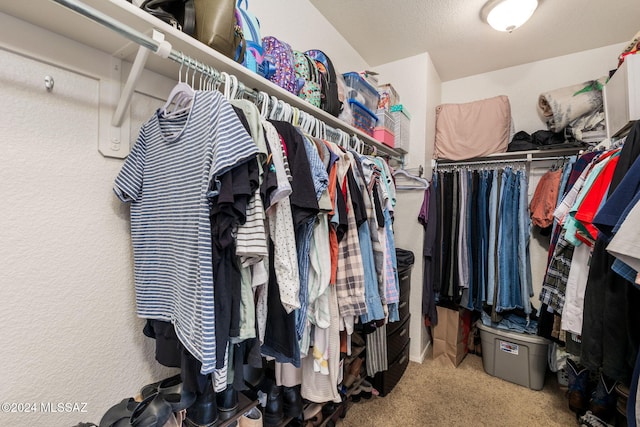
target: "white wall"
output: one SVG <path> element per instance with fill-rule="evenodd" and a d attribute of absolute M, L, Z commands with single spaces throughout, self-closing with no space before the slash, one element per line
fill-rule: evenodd
<path fill-rule="evenodd" d="M 399 95 L 401 102 L 411 114 L 409 153 L 405 157 L 405 167 L 417 174 L 417 168 L 421 166 L 425 167 L 426 176 L 430 176 L 429 163 L 433 145 L 428 142 L 433 140 L 435 115 L 430 113 L 440 100 L 440 80 L 428 54 L 426 53 L 379 66 L 375 69 L 379 74 L 380 83 L 392 83 Z M 395 213 L 394 228 L 396 239 L 396 246 L 413 252 L 415 256 L 415 263 L 412 269 L 410 303 L 411 320 L 410 331 L 411 342 L 410 347 L 410 359 L 419 362 L 423 361 L 430 340 L 422 318 L 422 272 L 423 268 L 422 247 L 422 228 L 417 219 L 424 195 L 423 191 L 398 191 Z"/>
<path fill-rule="evenodd" d="M 537 110 L 538 97 L 543 92 L 568 86 L 608 75 L 608 71 L 617 67 L 617 57 L 624 47 L 625 43 L 605 47 L 535 62 L 446 82 L 442 84 L 442 103 L 464 103 L 500 95 L 507 95 L 510 101 L 513 120 L 516 132 L 522 130 L 530 133 L 547 128 L 539 116 Z"/>
<path fill-rule="evenodd" d="M 352 71 L 361 71 L 367 69 L 368 65 L 361 56 L 348 42 L 310 2 L 306 0 L 301 1 L 281 0 L 251 0 L 249 10 L 259 18 L 261 30 L 261 36 L 274 36 L 290 44 L 293 49 L 303 51 L 313 49 L 320 49 L 328 55 L 339 73 L 344 73 Z"/>
<path fill-rule="evenodd" d="M 404 158 L 405 168 L 415 168 L 425 163 L 427 143 L 427 105 L 425 101 L 429 99 L 427 74 L 431 63 L 429 54 L 425 53 L 378 66 L 374 70 L 379 73 L 378 79 L 381 84 L 391 83 L 396 90 L 400 98 L 400 102 L 406 107 L 412 118 L 410 125 L 410 148 Z"/>
<path fill-rule="evenodd" d="M 98 124 L 100 119 L 101 85 L 109 71 L 110 58 L 104 54 L 0 14 L 0 24 L 7 32 L 0 45 L 0 95 L 4 101 L 0 106 L 0 130 L 3 136 L 3 154 L 0 161 L 0 219 L 0 260 L 0 299 L 3 309 L 0 355 L 3 365 L 0 398 L 2 402 L 36 403 L 37 413 L 0 413 L 0 425 L 24 425 L 35 426 L 74 425 L 81 421 L 98 422 L 107 408 L 125 398 L 136 394 L 139 387 L 174 372 L 155 363 L 153 342 L 141 333 L 144 324 L 135 314 L 128 209 L 115 198 L 111 187 L 123 161 L 105 158 L 98 153 Z M 136 115 L 148 117 L 160 100 L 137 93 L 132 101 Z M 43 413 L 40 403 L 78 403 L 86 412 Z M 166 93 L 174 83 L 148 72 L 143 78 Z M 45 75 L 54 79 L 54 89 L 49 93 L 44 86 Z"/>
<path fill-rule="evenodd" d="M 0 200 L 0 260 L 0 297 L 3 309 L 0 355 L 3 365 L 0 393 L 0 402 L 86 402 L 85 413 L 0 414 L 0 425 L 69 426 L 84 421 L 97 423 L 108 408 L 125 398 L 136 395 L 141 386 L 174 373 L 154 360 L 155 342 L 141 334 L 144 323 L 135 314 L 132 254 L 130 245 L 128 208 L 117 199 L 112 190 L 113 182 L 122 165 L 122 160 L 105 158 L 98 151 L 100 109 L 106 102 L 101 96 L 101 85 L 110 81 L 111 56 L 32 26 L 0 13 L 0 25 L 4 29 L 0 44 L 0 110 L 4 152 L 0 161 Z M 261 18 L 265 34 L 278 35 L 298 49 L 319 48 L 329 52 L 337 67 L 356 70 L 367 68 L 367 64 L 308 2 L 254 1 L 250 5 Z M 147 71 L 133 98 L 131 116 L 131 138 L 135 138 L 140 124 L 159 106 L 175 82 Z M 44 82 L 45 75 L 53 76 L 55 84 L 52 92 L 45 91 Z M 307 18 L 314 22 L 314 31 L 307 31 Z M 289 16 L 306 16 L 304 20 L 291 20 Z"/>

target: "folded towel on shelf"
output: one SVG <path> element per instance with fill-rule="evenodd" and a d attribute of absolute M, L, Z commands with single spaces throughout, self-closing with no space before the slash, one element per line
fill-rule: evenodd
<path fill-rule="evenodd" d="M 604 109 L 602 108 L 582 116 L 570 123 L 565 130 L 565 134 L 579 141 L 590 143 L 597 143 L 606 138 L 606 129 Z"/>
<path fill-rule="evenodd" d="M 607 78 L 603 77 L 599 79 L 557 89 L 540 94 L 538 101 L 538 109 L 545 121 L 549 130 L 556 132 L 560 132 L 567 126 L 576 120 L 583 116 L 603 109 L 602 87 Z"/>

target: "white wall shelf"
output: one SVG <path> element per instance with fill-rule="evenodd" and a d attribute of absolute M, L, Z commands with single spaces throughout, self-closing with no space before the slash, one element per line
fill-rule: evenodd
<path fill-rule="evenodd" d="M 81 0 L 87 5 L 133 29 L 150 37 L 154 29 L 163 34 L 173 49 L 214 68 L 219 71 L 234 75 L 247 87 L 265 92 L 324 121 L 327 125 L 344 131 L 351 135 L 356 135 L 366 143 L 380 152 L 401 159 L 401 154 L 379 142 L 372 137 L 286 91 L 259 75 L 252 72 L 206 45 L 174 28 L 140 9 L 125 0 Z M 51 0 L 32 0 L 26 1 L 0 0 L 0 11 L 68 38 L 105 52 L 123 61 L 133 62 L 138 51 L 139 45 L 127 39 L 122 35 Z M 149 55 L 144 68 L 173 79 L 177 79 L 179 66 L 176 62 L 155 55 Z"/>

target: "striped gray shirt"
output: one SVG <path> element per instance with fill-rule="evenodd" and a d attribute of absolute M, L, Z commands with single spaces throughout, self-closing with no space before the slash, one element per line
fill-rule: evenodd
<path fill-rule="evenodd" d="M 210 180 L 254 156 L 258 149 L 245 130 L 231 106 L 218 91 L 196 91 L 190 111 L 174 117 L 163 117 L 157 112 L 142 127 L 136 141 L 115 182 L 114 192 L 124 202 L 131 202 L 131 236 L 133 246 L 137 312 L 139 317 L 173 322 L 180 341 L 192 355 L 202 362 L 202 374 L 214 371 L 216 359 L 215 324 L 211 238 L 207 192 Z"/>

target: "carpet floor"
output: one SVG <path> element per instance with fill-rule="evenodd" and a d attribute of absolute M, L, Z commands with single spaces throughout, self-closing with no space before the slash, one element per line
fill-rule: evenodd
<path fill-rule="evenodd" d="M 567 401 L 554 373 L 548 372 L 543 389 L 536 391 L 489 375 L 484 372 L 481 356 L 469 354 L 456 369 L 450 364 L 428 358 L 421 364 L 410 362 L 402 378 L 392 391 L 384 397 L 376 397 L 356 403 L 350 402 L 346 416 L 339 424 L 343 427 L 442 426 L 577 426 L 575 414 L 568 409 Z"/>

